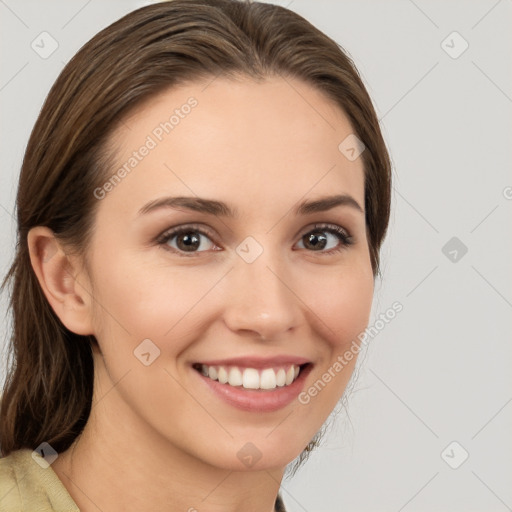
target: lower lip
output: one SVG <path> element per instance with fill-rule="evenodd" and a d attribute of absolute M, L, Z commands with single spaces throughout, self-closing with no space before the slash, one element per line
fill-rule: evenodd
<path fill-rule="evenodd" d="M 233 387 L 228 384 L 224 384 L 206 377 L 196 370 L 192 370 L 209 388 L 214 393 L 228 404 L 244 411 L 257 412 L 271 412 L 276 411 L 285 407 L 295 400 L 303 389 L 305 380 L 313 365 L 309 364 L 303 368 L 294 382 L 288 386 L 278 387 L 272 390 L 252 390 L 241 387 Z"/>

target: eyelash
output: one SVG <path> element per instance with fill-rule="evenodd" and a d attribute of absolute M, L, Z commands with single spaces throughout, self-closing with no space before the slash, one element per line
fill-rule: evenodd
<path fill-rule="evenodd" d="M 177 250 L 168 246 L 168 242 L 173 238 L 181 234 L 195 232 L 205 236 L 215 243 L 213 239 L 212 234 L 203 228 L 193 225 L 187 225 L 165 231 L 154 241 L 159 245 L 182 257 L 196 257 L 205 251 L 192 252 L 188 253 Z M 315 224 L 312 228 L 302 234 L 301 239 L 306 235 L 318 231 L 324 231 L 335 235 L 340 240 L 341 244 L 334 248 L 327 251 L 308 251 L 313 253 L 317 252 L 323 255 L 330 255 L 341 251 L 354 244 L 353 237 L 344 229 L 339 226 L 332 224 Z"/>

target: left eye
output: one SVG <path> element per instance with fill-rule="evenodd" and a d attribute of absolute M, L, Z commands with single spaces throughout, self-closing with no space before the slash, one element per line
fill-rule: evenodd
<path fill-rule="evenodd" d="M 352 237 L 342 228 L 335 225 L 316 225 L 314 228 L 302 236 L 300 241 L 304 247 L 304 243 L 303 240 L 306 240 L 306 244 L 314 249 L 314 252 L 319 252 L 325 254 L 330 254 L 339 251 L 353 243 Z M 324 234 L 329 233 L 334 239 L 334 245 L 329 246 L 328 237 Z M 329 250 L 322 250 L 326 248 Z M 318 250 L 315 248 L 321 248 Z"/>

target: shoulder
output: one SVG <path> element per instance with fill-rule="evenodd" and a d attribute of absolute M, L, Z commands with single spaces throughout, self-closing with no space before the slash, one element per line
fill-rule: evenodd
<path fill-rule="evenodd" d="M 21 509 L 22 498 L 20 494 L 20 482 L 25 474 L 26 456 L 25 450 L 19 450 L 12 453 L 5 457 L 0 457 L 0 510 L 5 511 Z"/>
<path fill-rule="evenodd" d="M 70 496 L 57 475 L 39 454 L 25 448 L 15 451 L 4 457 L 0 457 L 0 512 L 28 512 L 34 510 L 42 512 L 79 512 L 79 509 Z"/>

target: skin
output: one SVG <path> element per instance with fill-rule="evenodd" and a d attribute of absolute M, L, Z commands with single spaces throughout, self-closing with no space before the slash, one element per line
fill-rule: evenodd
<path fill-rule="evenodd" d="M 349 161 L 337 147 L 353 131 L 345 114 L 322 93 L 299 80 L 274 77 L 259 83 L 246 79 L 191 83 L 160 93 L 126 118 L 111 140 L 120 167 L 163 120 L 193 96 L 199 103 L 97 206 L 93 238 L 85 259 L 60 246 L 46 227 L 33 228 L 28 236 L 32 263 L 48 301 L 67 328 L 80 334 L 93 334 L 99 342 L 94 349 L 95 377 L 92 412 L 83 433 L 67 451 L 60 454 L 52 467 L 82 511 L 240 511 L 271 512 L 286 465 L 298 456 L 327 418 L 342 395 L 355 365 L 356 357 L 305 406 L 295 401 L 276 412 L 259 413 L 237 410 L 206 390 L 191 367 L 192 362 L 251 355 L 268 357 L 285 354 L 305 357 L 314 364 L 303 389 L 307 389 L 324 374 L 368 325 L 374 284 L 363 212 L 346 205 L 307 215 L 295 215 L 292 210 L 300 201 L 336 194 L 350 194 L 364 210 L 364 174 L 362 160 Z M 225 202 L 239 211 L 239 219 L 223 218 L 184 209 L 163 208 L 138 216 L 143 205 L 162 196 L 200 196 Z M 153 240 L 169 228 L 194 223 L 210 231 L 192 257 L 178 256 L 181 245 L 176 237 L 161 245 Z M 337 225 L 350 232 L 354 243 L 346 248 L 334 234 L 320 230 L 329 245 L 321 250 L 306 243 L 315 222 Z M 132 352 L 147 337 L 160 349 L 160 356 L 147 367 Z M 250 235 L 263 247 L 263 253 L 249 265 L 235 250 Z M 236 453 L 249 441 L 261 452 L 261 459 L 251 467 L 243 465 Z M 340 251 L 327 254 L 330 249 L 342 246 Z"/>

